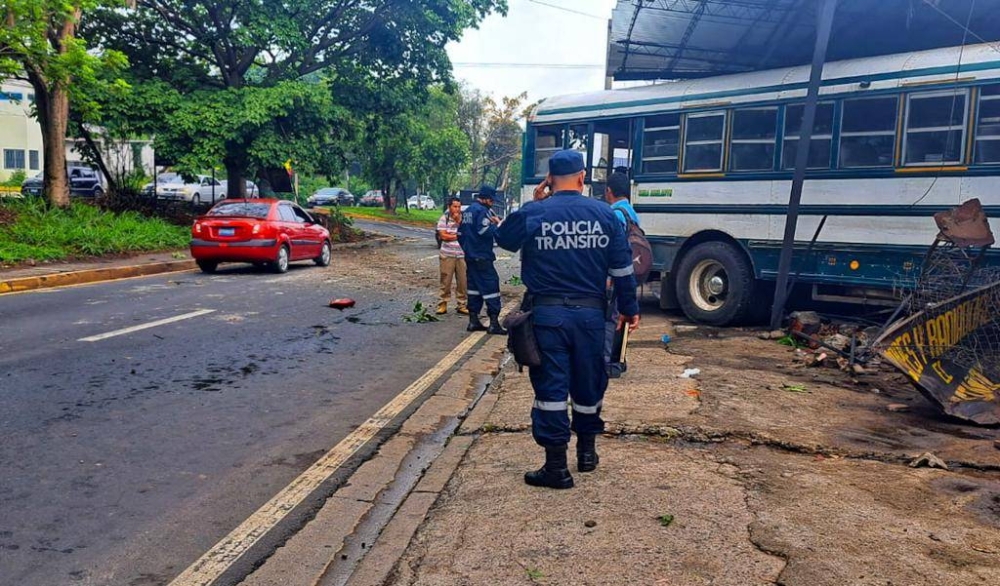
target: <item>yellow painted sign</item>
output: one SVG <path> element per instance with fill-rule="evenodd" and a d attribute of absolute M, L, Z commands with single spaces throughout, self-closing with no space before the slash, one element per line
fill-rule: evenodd
<path fill-rule="evenodd" d="M 1000 348 L 990 348 L 1000 337 L 997 319 L 1000 283 L 991 285 L 959 296 L 918 313 L 893 325 L 875 344 L 880 354 L 893 365 L 907 375 L 924 394 L 942 406 L 946 413 L 983 424 L 1000 423 L 1000 379 L 997 375 L 999 365 L 991 363 L 1000 352 Z"/>

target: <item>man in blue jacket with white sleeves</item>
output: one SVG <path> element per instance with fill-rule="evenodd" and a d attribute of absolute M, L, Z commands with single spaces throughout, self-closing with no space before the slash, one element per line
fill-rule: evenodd
<path fill-rule="evenodd" d="M 506 218 L 495 234 L 497 243 L 506 250 L 522 252 L 522 279 L 527 288 L 526 305 L 530 306 L 542 364 L 528 371 L 536 395 L 532 412 L 533 437 L 546 451 L 544 467 L 525 474 L 526 484 L 559 489 L 573 487 L 573 479 L 568 469 L 567 451 L 572 429 L 577 435 L 577 462 L 580 473 L 594 470 L 599 462 L 594 440 L 605 429 L 600 414 L 608 379 L 603 355 L 607 276 L 615 280 L 615 302 L 620 314 L 619 327 L 638 328 L 639 311 L 631 252 L 622 223 L 605 203 L 583 196 L 585 173 L 583 156 L 575 150 L 562 150 L 551 156 L 547 179 L 535 189 L 534 200 Z M 570 399 L 573 414 L 571 427 L 569 415 Z"/>

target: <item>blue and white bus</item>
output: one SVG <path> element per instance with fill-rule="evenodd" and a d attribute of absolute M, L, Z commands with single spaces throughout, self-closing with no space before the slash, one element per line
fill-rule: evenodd
<path fill-rule="evenodd" d="M 626 167 L 632 179 L 632 199 L 655 251 L 655 268 L 659 273 L 661 307 L 680 308 L 693 320 L 719 326 L 750 318 L 757 309 L 769 310 L 779 257 L 809 71 L 808 66 L 722 76 L 548 99 L 531 116 L 525 133 L 522 201 L 530 201 L 532 188 L 545 177 L 548 157 L 559 148 L 583 150 L 588 164 L 587 186 L 593 196 L 602 198 L 607 175 L 617 167 Z M 979 197 L 996 233 L 1000 219 L 1000 51 L 986 44 L 828 63 L 825 67 L 799 219 L 792 273 L 821 300 L 890 302 L 895 290 L 912 282 L 937 231 L 932 214 Z M 1000 264 L 1000 248 L 987 251 L 988 261 Z M 814 246 L 808 245 L 825 219 Z"/>

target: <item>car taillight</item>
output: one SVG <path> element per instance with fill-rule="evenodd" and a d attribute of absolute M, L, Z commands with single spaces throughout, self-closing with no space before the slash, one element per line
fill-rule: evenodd
<path fill-rule="evenodd" d="M 200 223 L 195 223 L 194 226 L 194 232 L 199 235 L 202 231 L 202 227 Z"/>
<path fill-rule="evenodd" d="M 256 222 L 253 226 L 252 230 L 252 234 L 255 235 L 259 234 L 261 230 L 261 224 L 257 223 Z"/>

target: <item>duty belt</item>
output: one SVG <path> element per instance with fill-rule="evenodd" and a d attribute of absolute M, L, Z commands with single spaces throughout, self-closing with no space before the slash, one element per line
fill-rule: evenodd
<path fill-rule="evenodd" d="M 602 299 L 588 297 L 580 298 L 545 296 L 534 296 L 531 301 L 534 306 L 559 306 L 592 308 L 604 310 L 606 307 L 606 302 Z"/>

